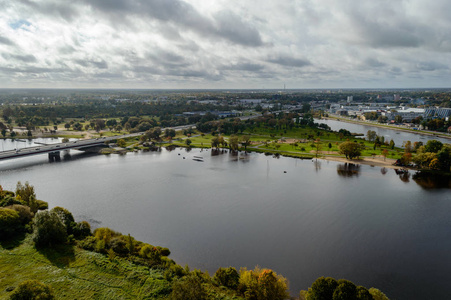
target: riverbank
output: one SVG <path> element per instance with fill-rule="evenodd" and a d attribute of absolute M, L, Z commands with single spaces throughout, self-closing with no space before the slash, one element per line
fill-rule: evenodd
<path fill-rule="evenodd" d="M 405 128 L 394 126 L 382 124 L 371 122 L 367 122 L 355 120 L 346 119 L 339 116 L 335 116 L 331 117 L 327 117 L 322 117 L 322 119 L 339 121 L 347 123 L 354 124 L 369 126 L 400 131 L 405 132 L 422 135 L 429 136 L 434 136 L 443 138 L 448 139 L 451 143 L 451 135 L 438 132 L 427 131 L 421 130 L 416 130 Z"/>
<path fill-rule="evenodd" d="M 377 156 L 373 158 L 368 157 L 364 157 L 357 159 L 347 159 L 344 157 L 330 156 L 326 156 L 319 159 L 330 161 L 345 163 L 359 164 L 366 165 L 395 169 L 406 168 L 393 165 L 396 161 L 395 159 L 391 159 L 387 158 L 384 161 L 384 157 Z"/>

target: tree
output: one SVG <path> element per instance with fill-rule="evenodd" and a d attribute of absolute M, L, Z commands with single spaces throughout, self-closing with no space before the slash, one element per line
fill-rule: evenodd
<path fill-rule="evenodd" d="M 376 131 L 368 130 L 367 135 L 367 140 L 371 142 L 374 141 L 377 135 L 376 136 Z"/>
<path fill-rule="evenodd" d="M 247 146 L 251 145 L 250 136 L 251 135 L 243 135 L 240 140 L 241 143 L 244 147 L 246 152 L 247 149 Z"/>
<path fill-rule="evenodd" d="M 232 151 L 236 151 L 238 150 L 239 142 L 238 137 L 234 135 L 231 135 L 229 138 L 229 142 L 228 142 L 230 150 Z"/>
<path fill-rule="evenodd" d="M 36 280 L 28 280 L 21 283 L 15 288 L 10 296 L 10 300 L 50 300 L 54 299 L 53 291 L 50 286 L 44 284 Z"/>
<path fill-rule="evenodd" d="M 5 237 L 7 237 L 11 235 L 16 232 L 19 228 L 21 223 L 20 216 L 18 212 L 12 209 L 6 208 L 0 208 L 0 236 Z"/>
<path fill-rule="evenodd" d="M 337 281 L 333 278 L 329 277 L 325 278 L 326 277 L 318 277 L 312 285 L 308 290 L 307 300 L 328 300 L 332 299 L 332 298 L 334 291 L 338 285 Z"/>
<path fill-rule="evenodd" d="M 69 123 L 67 123 L 63 126 L 68 130 L 69 130 L 71 126 L 71 124 Z"/>
<path fill-rule="evenodd" d="M 189 146 L 193 143 L 192 142 L 191 139 L 186 139 L 185 142 L 186 145 Z"/>
<path fill-rule="evenodd" d="M 389 143 L 390 149 L 392 149 L 393 150 L 395 146 L 395 144 L 392 138 Z"/>
<path fill-rule="evenodd" d="M 358 300 L 357 295 L 357 287 L 351 281 L 343 279 L 337 281 L 338 285 L 334 291 L 333 295 L 332 300 Z"/>
<path fill-rule="evenodd" d="M 19 181 L 16 186 L 16 197 L 20 195 L 20 199 L 27 205 L 30 206 L 30 202 L 34 199 L 35 200 L 36 199 L 36 195 L 34 190 L 34 186 L 30 185 L 27 180 L 24 185 Z"/>
<path fill-rule="evenodd" d="M 340 154 L 344 154 L 346 157 L 347 158 L 352 159 L 356 157 L 360 157 L 362 148 L 361 144 L 354 142 L 348 141 L 342 143 L 338 146 Z"/>
<path fill-rule="evenodd" d="M 188 275 L 183 278 L 178 280 L 173 283 L 171 297 L 172 300 L 207 300 L 207 294 L 202 284 L 201 278 L 197 276 L 193 275 Z"/>
<path fill-rule="evenodd" d="M 369 292 L 372 296 L 374 300 L 389 300 L 389 299 L 384 293 L 379 290 L 375 288 L 371 288 L 370 287 Z"/>
<path fill-rule="evenodd" d="M 37 213 L 34 219 L 34 225 L 33 240 L 38 247 L 42 247 L 51 246 L 55 244 L 59 244 L 64 243 L 67 239 L 67 234 L 65 226 L 58 215 L 58 214 L 52 211 L 42 211 Z"/>
<path fill-rule="evenodd" d="M 124 148 L 126 147 L 126 143 L 124 139 L 119 139 L 117 142 L 118 147 Z"/>
<path fill-rule="evenodd" d="M 254 300 L 281 300 L 289 298 L 287 280 L 273 271 L 268 269 L 261 269 L 257 267 L 253 270 L 241 269 L 240 274 L 240 278 L 238 290 L 244 295 L 245 299 Z"/>
<path fill-rule="evenodd" d="M 435 140 L 430 140 L 426 143 L 425 147 L 425 151 L 428 152 L 436 153 L 440 151 L 442 149 L 443 145 L 443 143 L 439 141 Z"/>
<path fill-rule="evenodd" d="M 216 285 L 220 286 L 224 286 L 231 289 L 237 289 L 239 282 L 239 278 L 240 278 L 239 274 L 236 269 L 232 267 L 226 268 L 224 268 L 220 267 L 215 273 L 213 277 L 213 281 Z"/>
<path fill-rule="evenodd" d="M 395 123 L 402 123 L 403 121 L 403 119 L 401 115 L 396 115 L 394 118 Z"/>
<path fill-rule="evenodd" d="M 59 217 L 60 219 L 63 223 L 66 229 L 67 234 L 72 234 L 73 232 L 72 228 L 76 225 L 74 218 L 71 212 L 70 213 L 67 209 L 60 207 L 56 206 L 58 207 L 55 207 L 50 211 L 56 213 Z"/>

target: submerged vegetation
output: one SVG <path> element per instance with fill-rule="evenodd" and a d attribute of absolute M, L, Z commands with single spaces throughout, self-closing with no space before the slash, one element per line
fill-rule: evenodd
<path fill-rule="evenodd" d="M 289 299 L 288 280 L 272 270 L 257 267 L 253 270 L 242 269 L 238 271 L 232 267 L 218 269 L 213 276 L 199 270 L 190 270 L 188 266 L 182 267 L 168 257 L 170 253 L 170 249 L 138 241 L 129 234 L 125 235 L 105 227 L 95 229 L 92 233 L 90 224 L 85 221 L 76 222 L 69 210 L 56 206 L 49 211 L 42 201 L 37 207 L 34 187 L 27 182 L 23 185 L 19 181 L 15 192 L 0 189 L 0 274 L 8 274 L 0 280 L 0 297 L 12 299 L 171 299 L 177 300 L 228 299 L 268 300 Z M 316 297 L 316 284 L 306 292 L 301 292 L 303 299 L 330 299 Z M 368 298 L 369 293 L 364 287 L 357 287 L 359 291 L 367 291 L 356 295 L 356 299 L 387 299 L 385 298 Z M 346 281 L 347 285 L 352 286 L 352 282 Z M 337 287 L 341 286 L 340 280 Z"/>

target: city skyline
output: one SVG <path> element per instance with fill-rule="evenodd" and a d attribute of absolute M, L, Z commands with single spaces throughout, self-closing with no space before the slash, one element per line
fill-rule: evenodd
<path fill-rule="evenodd" d="M 356 88 L 386 88 L 449 87 L 451 59 L 451 38 L 448 33 L 451 23 L 447 15 L 451 8 L 451 3 L 441 0 L 432 3 L 421 0 L 364 2 L 326 0 L 322 1 L 285 1 L 279 4 L 272 1 L 261 1 L 257 4 L 237 1 L 174 0 L 86 1 L 68 2 L 48 0 L 36 2 L 28 0 L 14 1 L 0 0 L 3 8 L 0 17 L 0 88 L 77 88 L 162 89 L 282 89 L 285 85 L 287 89 Z"/>

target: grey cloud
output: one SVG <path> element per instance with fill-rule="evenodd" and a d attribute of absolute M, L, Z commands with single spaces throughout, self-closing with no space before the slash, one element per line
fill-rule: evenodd
<path fill-rule="evenodd" d="M 61 18 L 67 21 L 71 21 L 79 15 L 79 13 L 75 5 L 69 1 L 42 1 L 36 2 L 28 0 L 17 0 L 23 4 L 34 12 L 38 12 L 46 16 L 56 16 Z"/>
<path fill-rule="evenodd" d="M 222 69 L 227 70 L 245 71 L 250 72 L 258 72 L 263 70 L 264 68 L 264 66 L 259 64 L 244 62 L 246 63 L 238 63 L 222 67 Z"/>
<path fill-rule="evenodd" d="M 268 61 L 272 63 L 284 66 L 291 67 L 303 67 L 311 65 L 311 64 L 312 63 L 307 60 L 296 58 L 290 56 L 280 55 L 281 56 L 272 57 L 268 58 Z"/>
<path fill-rule="evenodd" d="M 109 15 L 115 23 L 120 22 L 128 22 L 133 18 L 137 16 L 149 17 L 160 22 L 174 24 L 180 27 L 179 30 L 190 30 L 199 34 L 227 40 L 240 45 L 256 47 L 263 44 L 260 34 L 255 27 L 245 22 L 238 16 L 228 11 L 224 11 L 217 14 L 214 19 L 207 18 L 199 13 L 191 4 L 178 0 L 151 0 L 147 1 L 137 0 L 131 0 L 127 1 L 119 0 L 108 1 L 102 0 L 97 0 L 89 1 L 85 0 L 86 5 L 88 5 L 102 13 Z M 170 38 L 178 38 L 174 27 L 170 27 L 171 34 Z"/>
<path fill-rule="evenodd" d="M 35 56 L 33 55 L 25 55 L 7 54 L 2 54 L 2 57 L 7 60 L 12 60 L 19 61 L 23 62 L 28 63 L 36 62 L 37 60 Z"/>
<path fill-rule="evenodd" d="M 387 65 L 386 64 L 381 62 L 378 60 L 374 58 L 368 58 L 364 61 L 364 65 L 368 67 L 375 68 L 383 67 Z"/>
<path fill-rule="evenodd" d="M 439 70 L 448 69 L 448 66 L 445 65 L 440 63 L 430 61 L 428 62 L 419 62 L 416 66 L 419 70 L 424 71 L 432 71 Z"/>
<path fill-rule="evenodd" d="M 258 31 L 252 26 L 242 21 L 240 17 L 230 12 L 221 12 L 216 15 L 216 19 L 218 23 L 218 35 L 223 37 L 238 44 L 240 44 L 254 47 L 259 46 L 263 44 L 261 37 Z"/>
<path fill-rule="evenodd" d="M 102 59 L 103 60 L 96 61 L 98 60 L 89 60 L 75 59 L 74 62 L 84 67 L 94 67 L 100 69 L 107 69 L 108 67 L 108 65 L 106 61 Z"/>
<path fill-rule="evenodd" d="M 5 37 L 0 36 L 0 44 L 9 45 L 14 45 L 14 43 L 9 39 Z"/>

